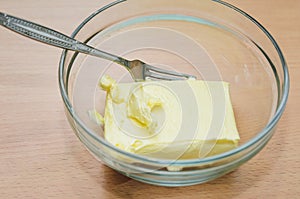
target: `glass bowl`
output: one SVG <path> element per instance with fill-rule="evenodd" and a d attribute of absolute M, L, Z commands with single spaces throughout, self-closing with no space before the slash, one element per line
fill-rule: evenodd
<path fill-rule="evenodd" d="M 223 1 L 197 0 L 126 0 L 113 2 L 97 10 L 83 21 L 73 33 L 72 37 L 105 51 L 131 59 L 140 59 L 148 63 L 162 68 L 169 69 L 194 75 L 199 79 L 210 81 L 222 80 L 230 83 L 230 94 L 237 125 L 241 140 L 238 147 L 224 153 L 204 158 L 183 160 L 173 160 L 142 156 L 126 152 L 108 143 L 103 136 L 103 127 L 93 122 L 87 113 L 91 110 L 96 110 L 103 115 L 105 106 L 105 92 L 100 90 L 98 86 L 99 79 L 107 73 L 119 82 L 133 82 L 131 76 L 123 67 L 106 60 L 70 51 L 63 51 L 59 67 L 59 84 L 68 120 L 78 137 L 86 147 L 96 158 L 110 167 L 129 177 L 146 183 L 164 186 L 181 186 L 197 184 L 209 181 L 232 171 L 254 156 L 265 146 L 272 136 L 286 104 L 289 86 L 288 70 L 282 52 L 274 39 L 270 34 L 260 23 L 243 11 Z M 193 120 L 188 116 L 184 116 L 188 119 Z"/>

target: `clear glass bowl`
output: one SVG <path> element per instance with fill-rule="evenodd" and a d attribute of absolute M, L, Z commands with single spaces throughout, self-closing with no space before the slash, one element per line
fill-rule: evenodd
<path fill-rule="evenodd" d="M 136 155 L 120 150 L 106 141 L 103 137 L 103 128 L 91 121 L 86 111 L 95 109 L 103 114 L 105 105 L 105 93 L 98 88 L 98 82 L 103 74 L 109 74 L 120 82 L 128 82 L 133 81 L 128 73 L 124 68 L 109 61 L 68 51 L 62 53 L 59 69 L 59 83 L 66 110 L 67 117 L 77 136 L 94 156 L 110 167 L 131 178 L 147 183 L 164 186 L 181 186 L 201 183 L 209 181 L 230 172 L 251 158 L 263 148 L 273 135 L 275 127 L 283 112 L 287 100 L 289 85 L 288 69 L 281 51 L 275 40 L 263 26 L 248 14 L 229 4 L 221 1 L 197 0 L 129 0 L 113 2 L 99 9 L 83 21 L 73 33 L 73 37 L 100 49 L 132 59 L 138 58 L 148 63 L 164 68 L 192 74 L 203 80 L 223 80 L 230 83 L 230 92 L 237 125 L 241 139 L 239 147 L 233 150 L 217 155 L 200 159 L 178 160 L 159 159 Z M 183 171 L 169 171 L 164 168 L 171 166 L 175 168 L 183 168 Z"/>

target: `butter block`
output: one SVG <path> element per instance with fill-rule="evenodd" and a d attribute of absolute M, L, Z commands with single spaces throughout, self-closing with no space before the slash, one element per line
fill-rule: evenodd
<path fill-rule="evenodd" d="M 188 159 L 201 158 L 225 152 L 236 147 L 240 138 L 238 132 L 235 121 L 234 114 L 230 99 L 229 90 L 229 84 L 225 82 L 214 82 L 195 80 L 169 81 L 152 81 L 128 83 L 120 83 L 118 84 L 107 76 L 104 76 L 99 84 L 107 93 L 104 120 L 104 135 L 106 140 L 120 149 L 133 153 L 157 158 L 170 159 Z"/>

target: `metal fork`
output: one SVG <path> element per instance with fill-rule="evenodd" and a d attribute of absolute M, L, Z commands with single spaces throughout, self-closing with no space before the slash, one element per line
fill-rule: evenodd
<path fill-rule="evenodd" d="M 24 36 L 47 44 L 61 48 L 79 52 L 90 55 L 98 57 L 112 61 L 123 66 L 128 70 L 135 81 L 142 81 L 149 78 L 151 79 L 170 80 L 178 80 L 183 79 L 194 78 L 196 77 L 188 74 L 180 73 L 173 71 L 166 70 L 156 67 L 152 66 L 141 61 L 137 60 L 130 61 L 121 57 L 99 50 L 66 35 L 59 32 L 38 24 L 19 18 L 6 14 L 0 12 L 0 25 L 1 25 Z"/>

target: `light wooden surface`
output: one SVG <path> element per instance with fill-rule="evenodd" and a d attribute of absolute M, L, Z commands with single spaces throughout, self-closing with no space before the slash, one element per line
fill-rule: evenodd
<path fill-rule="evenodd" d="M 156 187 L 131 180 L 117 173 L 98 162 L 89 154 L 74 134 L 67 122 L 58 88 L 57 71 L 61 50 L 36 43 L 8 31 L 0 26 L 0 198 L 296 198 L 300 196 L 300 111 L 299 107 L 300 99 L 300 1 L 296 0 L 277 1 L 271 0 L 254 1 L 250 0 L 230 0 L 230 2 L 248 12 L 262 23 L 275 37 L 283 50 L 290 70 L 291 82 L 291 88 L 289 100 L 286 110 L 278 126 L 277 132 L 263 151 L 257 156 L 234 172 L 209 183 L 189 187 L 175 188 Z M 25 1 L 11 0 L 1 0 L 1 11 L 23 17 L 54 28 L 70 34 L 82 19 L 105 2 L 101 0 L 87 1 L 81 0 Z"/>

